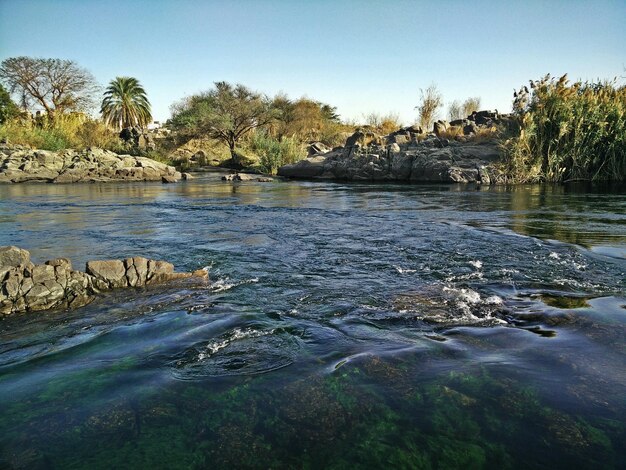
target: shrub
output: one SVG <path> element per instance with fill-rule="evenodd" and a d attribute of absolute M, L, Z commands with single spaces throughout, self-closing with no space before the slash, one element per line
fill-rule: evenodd
<path fill-rule="evenodd" d="M 286 137 L 281 140 L 276 139 L 262 132 L 259 132 L 254 134 L 250 140 L 250 148 L 259 158 L 260 167 L 263 172 L 271 174 L 275 174 L 280 166 L 298 161 L 304 157 L 304 152 L 303 145 L 293 138 Z"/>
<path fill-rule="evenodd" d="M 365 115 L 365 124 L 373 128 L 378 133 L 382 135 L 386 135 L 402 127 L 398 113 L 389 113 L 384 115 L 374 112 Z"/>
<path fill-rule="evenodd" d="M 449 121 L 452 121 L 465 118 L 466 116 L 463 115 L 463 109 L 461 104 L 459 100 L 454 100 L 449 104 L 448 109 L 448 113 Z"/>
<path fill-rule="evenodd" d="M 466 118 L 474 112 L 479 111 L 481 100 L 479 97 L 473 97 L 465 100 L 463 103 L 461 108 L 462 118 Z"/>
<path fill-rule="evenodd" d="M 479 110 L 481 101 L 480 97 L 470 97 L 472 98 L 467 98 L 462 104 L 459 100 L 455 100 L 449 104 L 448 111 L 449 120 L 452 121 L 466 118 L 474 112 Z"/>
<path fill-rule="evenodd" d="M 81 147 L 98 147 L 111 150 L 121 146 L 121 141 L 117 133 L 112 131 L 102 122 L 98 120 L 87 120 L 76 130 L 76 137 Z"/>
<path fill-rule="evenodd" d="M 504 143 L 507 171 L 513 181 L 520 182 L 549 181 L 554 182 L 577 180 L 604 181 L 623 181 L 626 176 L 626 86 L 617 86 L 615 82 L 576 82 L 570 86 L 566 75 L 557 80 L 548 76 L 540 80 L 530 82 L 531 90 L 526 87 L 517 92 L 514 106 L 521 128 L 519 135 L 509 139 Z"/>

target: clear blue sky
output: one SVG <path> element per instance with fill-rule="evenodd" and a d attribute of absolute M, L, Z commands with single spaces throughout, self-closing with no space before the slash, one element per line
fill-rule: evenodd
<path fill-rule="evenodd" d="M 608 78 L 626 75 L 626 1 L 436 1 L 248 0 L 218 1 L 182 0 L 108 1 L 70 0 L 0 0 L 0 60 L 20 55 L 72 59 L 92 72 L 103 86 L 117 75 L 136 76 L 147 90 L 156 120 L 165 120 L 169 115 L 169 105 L 187 95 L 210 88 L 213 82 L 222 80 L 241 83 L 270 95 L 282 91 L 295 98 L 304 95 L 336 106 L 343 118 L 358 119 L 370 111 L 397 112 L 405 123 L 413 122 L 420 89 L 436 82 L 447 104 L 454 99 L 481 96 L 483 108 L 510 110 L 513 89 L 547 73 L 585 79 Z"/>

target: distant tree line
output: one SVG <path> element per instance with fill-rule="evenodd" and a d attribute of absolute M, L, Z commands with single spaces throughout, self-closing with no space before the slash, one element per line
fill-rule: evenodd
<path fill-rule="evenodd" d="M 568 82 L 566 75 L 557 80 L 548 76 L 516 91 L 513 106 L 518 130 L 516 134 L 501 136 L 506 153 L 505 167 L 512 181 L 623 180 L 626 176 L 626 88 L 614 82 Z M 89 71 L 70 60 L 23 57 L 13 57 L 0 62 L 0 138 L 40 148 L 55 150 L 71 147 L 98 146 L 125 153 L 135 150 L 119 138 L 120 130 L 131 128 L 142 130 L 153 120 L 147 92 L 137 78 L 118 75 L 103 90 Z M 304 158 L 308 143 L 320 142 L 329 146 L 342 145 L 355 128 L 364 127 L 383 135 L 402 127 L 397 114 L 381 115 L 375 112 L 365 115 L 363 123 L 342 121 L 333 105 L 306 98 L 292 99 L 282 93 L 272 97 L 241 85 L 217 81 L 209 89 L 182 99 L 171 106 L 171 118 L 166 125 L 174 132 L 173 145 L 199 145 L 210 141 L 225 148 L 233 166 L 247 165 L 246 156 L 257 158 L 262 171 L 274 172 L 279 165 Z M 444 105 L 443 96 L 434 83 L 419 91 L 416 122 L 426 131 L 431 130 Z M 464 100 L 455 100 L 448 104 L 448 117 L 451 121 L 465 118 L 480 108 L 480 97 L 471 97 Z M 98 105 L 100 119 L 91 118 L 88 113 Z M 161 152 L 152 157 L 165 158 Z"/>

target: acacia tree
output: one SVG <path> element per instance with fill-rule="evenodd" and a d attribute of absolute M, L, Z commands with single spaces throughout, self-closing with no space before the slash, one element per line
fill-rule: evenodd
<path fill-rule="evenodd" d="M 97 89 L 97 84 L 91 73 L 70 60 L 23 57 L 15 57 L 4 60 L 0 65 L 0 80 L 6 85 L 10 92 L 18 95 L 24 108 L 43 108 L 49 119 L 54 120 L 55 115 L 70 111 L 83 111 L 89 108 L 93 103 L 93 96 Z"/>
<path fill-rule="evenodd" d="M 106 124 L 111 125 L 117 129 L 121 129 L 136 126 L 142 127 L 148 124 L 152 120 L 151 111 L 151 107 L 144 89 L 136 78 L 130 77 L 117 77 L 110 82 L 105 93 L 101 106 L 101 113 Z"/>
<path fill-rule="evenodd" d="M 236 151 L 236 146 L 240 139 L 255 128 L 267 125 L 276 118 L 277 112 L 271 105 L 271 101 L 265 96 L 251 90 L 240 84 L 234 86 L 226 82 L 216 82 L 214 89 L 186 98 L 171 107 L 172 113 L 172 118 L 169 123 L 172 127 L 188 138 L 207 136 L 218 140 L 228 145 L 234 163 L 239 164 L 239 157 Z"/>
<path fill-rule="evenodd" d="M 276 95 L 271 103 L 276 112 L 276 121 L 271 127 L 270 132 L 276 135 L 280 141 L 285 137 L 296 137 L 302 140 L 307 141 L 319 139 L 322 132 L 326 127 L 339 123 L 339 116 L 337 115 L 336 108 L 326 104 L 303 97 L 297 100 L 293 101 L 289 99 L 283 94 Z"/>

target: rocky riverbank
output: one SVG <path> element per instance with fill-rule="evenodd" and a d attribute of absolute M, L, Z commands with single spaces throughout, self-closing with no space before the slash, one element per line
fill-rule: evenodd
<path fill-rule="evenodd" d="M 47 261 L 43 264 L 32 264 L 29 251 L 12 246 L 0 247 L 0 314 L 8 314 L 27 311 L 38 311 L 56 308 L 78 308 L 91 302 L 98 293 L 116 288 L 145 286 L 183 278 L 195 277 L 207 278 L 207 271 L 199 270 L 192 273 L 179 273 L 174 271 L 174 267 L 171 263 L 138 257 L 116 260 L 89 261 L 84 272 L 72 269 L 70 260 L 62 258 Z"/>
<path fill-rule="evenodd" d="M 185 176 L 172 167 L 145 157 L 138 157 L 127 155 L 119 155 L 113 152 L 97 148 L 90 148 L 83 150 L 74 150 L 70 149 L 57 152 L 38 150 L 16 145 L 0 144 L 0 183 L 44 182 L 57 183 L 92 182 L 127 181 L 161 181 L 165 183 L 176 182 Z"/>
<path fill-rule="evenodd" d="M 279 168 L 278 175 L 291 178 L 314 179 L 337 179 L 342 180 L 465 183 L 496 184 L 505 183 L 505 175 L 497 168 L 501 158 L 499 143 L 495 137 L 498 127 L 511 124 L 508 117 L 485 111 L 470 116 L 466 119 L 452 122 L 438 121 L 434 124 L 433 132 L 426 133 L 418 126 L 409 126 L 385 136 L 378 136 L 366 129 L 358 131 L 348 138 L 344 146 L 329 150 L 319 143 L 312 144 L 309 148 L 309 157 L 302 161 Z"/>

